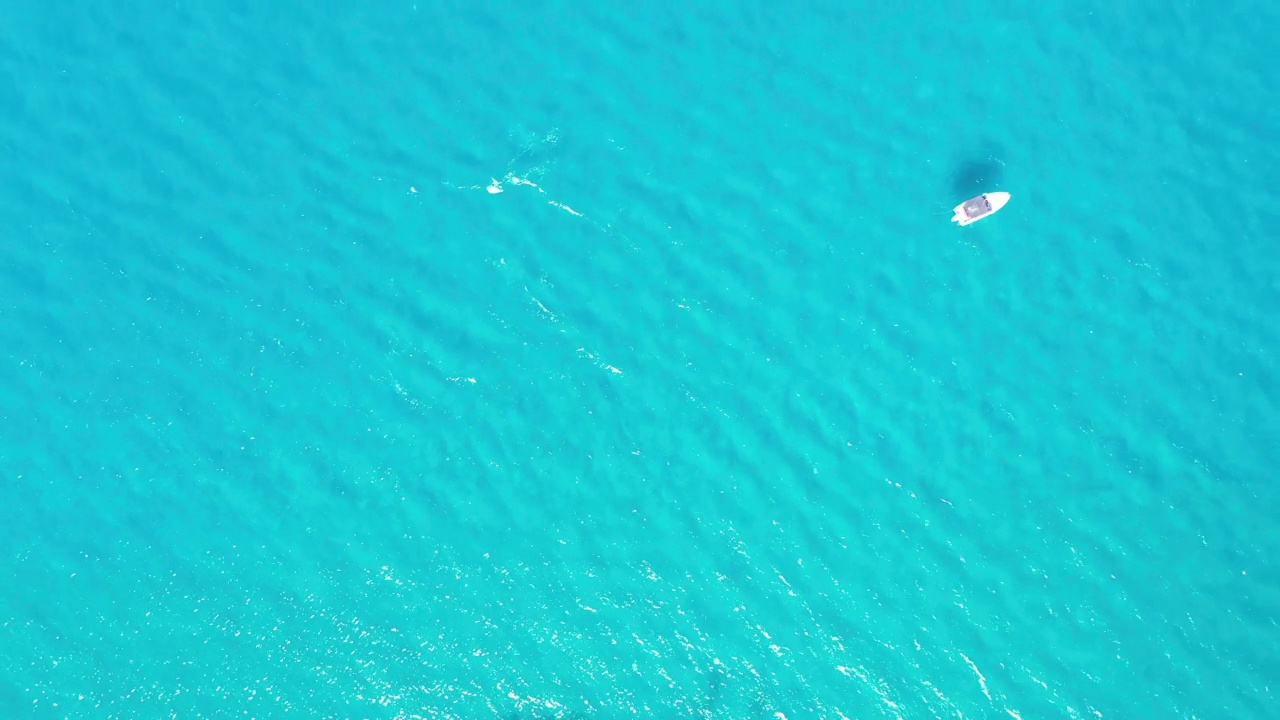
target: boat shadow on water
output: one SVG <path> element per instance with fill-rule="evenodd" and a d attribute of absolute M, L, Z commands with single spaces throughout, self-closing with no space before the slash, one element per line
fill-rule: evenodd
<path fill-rule="evenodd" d="M 993 157 L 979 158 L 962 160 L 954 169 L 951 176 L 951 189 L 956 198 L 966 198 L 996 189 L 1000 187 L 1003 174 L 1003 163 Z"/>

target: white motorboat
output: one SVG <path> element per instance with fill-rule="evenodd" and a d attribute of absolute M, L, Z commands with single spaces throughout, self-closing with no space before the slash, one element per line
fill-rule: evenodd
<path fill-rule="evenodd" d="M 989 192 L 967 200 L 954 208 L 954 215 L 951 221 L 957 223 L 961 226 L 967 225 L 994 214 L 1006 205 L 1011 197 L 1010 193 L 1004 192 Z"/>

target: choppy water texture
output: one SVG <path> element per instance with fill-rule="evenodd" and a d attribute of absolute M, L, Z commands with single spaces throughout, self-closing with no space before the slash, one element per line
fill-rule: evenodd
<path fill-rule="evenodd" d="M 1272 44 L 1280 6 L 1263 3 L 750 4 L 405 3 L 216 3 L 10 4 L 0 10 L 0 361 L 0 714 L 5 717 L 622 718 L 1275 718 L 1280 649 L 1277 333 L 1277 103 Z M 947 223 L 954 203 L 995 188 L 1014 195 L 1001 214 L 964 229 Z"/>

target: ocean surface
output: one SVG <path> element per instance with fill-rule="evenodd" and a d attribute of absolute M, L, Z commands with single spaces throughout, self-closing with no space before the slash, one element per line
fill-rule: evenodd
<path fill-rule="evenodd" d="M 787 718 L 1280 718 L 1280 228 L 1279 4 L 1190 1 L 678 3 L 460 2 L 15 2 L 0 9 L 0 718 Z M 1000 214 L 963 229 L 948 222 L 954 204 L 991 189 L 1013 193 Z"/>

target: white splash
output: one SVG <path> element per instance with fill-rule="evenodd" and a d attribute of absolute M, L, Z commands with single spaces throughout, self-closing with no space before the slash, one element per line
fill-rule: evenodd
<path fill-rule="evenodd" d="M 596 355 L 585 350 L 586 349 L 581 347 L 577 349 L 579 355 L 593 361 L 598 366 L 616 375 L 622 375 L 623 371 L 614 366 L 603 362 L 598 359 Z"/>
<path fill-rule="evenodd" d="M 577 217 L 584 217 L 584 214 L 562 203 L 555 201 L 549 201 L 550 205 L 560 208 Z"/>
<path fill-rule="evenodd" d="M 968 656 L 961 652 L 960 655 L 972 669 L 977 677 L 982 691 L 983 693 L 989 701 L 993 699 L 988 689 L 985 678 L 976 665 Z"/>

